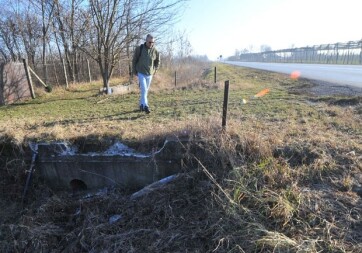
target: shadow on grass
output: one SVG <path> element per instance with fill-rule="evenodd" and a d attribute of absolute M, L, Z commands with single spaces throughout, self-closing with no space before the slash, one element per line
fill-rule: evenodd
<path fill-rule="evenodd" d="M 58 98 L 51 99 L 44 101 L 31 101 L 26 103 L 26 102 L 10 104 L 11 105 L 7 105 L 8 108 L 13 107 L 24 106 L 39 105 L 44 104 L 48 104 L 53 102 L 64 101 L 70 101 L 81 100 L 85 100 L 90 98 L 97 97 L 97 95 L 91 95 L 93 96 L 83 97 L 72 98 L 64 99 L 56 99 Z"/>
<path fill-rule="evenodd" d="M 86 90 L 73 90 L 70 92 L 77 93 L 83 93 L 95 91 L 95 92 L 99 92 L 99 89 L 88 89 Z"/>
<path fill-rule="evenodd" d="M 135 120 L 147 116 L 143 113 L 139 112 L 139 110 L 131 110 L 133 111 L 128 111 L 117 114 L 109 115 L 107 115 L 103 117 L 92 117 L 84 119 L 76 120 L 70 119 L 55 121 L 45 123 L 41 126 L 47 127 L 51 127 L 57 125 L 66 125 L 80 123 L 84 124 L 85 123 L 93 123 L 94 121 L 105 120 L 116 121 L 131 120 Z M 138 113 L 138 115 L 131 116 L 131 115 L 136 113 Z M 130 115 L 130 116 L 126 116 L 126 115 Z M 36 126 L 33 127 L 36 128 Z"/>

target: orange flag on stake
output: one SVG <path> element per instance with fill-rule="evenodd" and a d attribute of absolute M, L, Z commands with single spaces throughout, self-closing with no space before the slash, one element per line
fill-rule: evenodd
<path fill-rule="evenodd" d="M 270 90 L 267 88 L 265 89 L 264 89 L 259 92 L 250 98 L 257 98 L 262 97 L 269 93 Z M 248 103 L 248 100 L 247 100 L 243 98 L 242 100 L 242 104 L 244 104 Z"/>
<path fill-rule="evenodd" d="M 269 93 L 270 90 L 267 88 L 265 89 L 264 89 L 255 95 L 254 94 L 254 98 L 262 97 L 263 96 Z"/>

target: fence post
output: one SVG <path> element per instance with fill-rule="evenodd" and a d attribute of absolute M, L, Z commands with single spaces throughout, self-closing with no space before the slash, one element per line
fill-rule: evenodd
<path fill-rule="evenodd" d="M 226 122 L 228 106 L 229 89 L 229 80 L 228 80 L 226 81 L 225 82 L 224 95 L 223 108 L 222 123 L 222 127 L 224 131 L 226 128 Z"/>
<path fill-rule="evenodd" d="M 174 78 L 174 82 L 176 88 L 177 85 L 177 72 L 175 71 Z"/>
<path fill-rule="evenodd" d="M 217 79 L 217 69 L 215 65 L 214 70 L 214 83 L 216 83 Z"/>
<path fill-rule="evenodd" d="M 62 61 L 62 62 L 64 74 L 66 85 L 66 89 L 68 89 L 68 81 L 66 69 L 65 63 L 63 58 Z"/>
<path fill-rule="evenodd" d="M 93 82 L 92 81 L 91 77 L 91 73 L 90 68 L 89 61 L 87 58 L 88 75 L 89 77 L 89 83 Z"/>
<path fill-rule="evenodd" d="M 45 85 L 48 81 L 48 70 L 47 63 L 46 63 L 44 64 L 43 65 L 43 69 L 44 81 Z"/>
<path fill-rule="evenodd" d="M 35 99 L 35 95 L 32 83 L 31 74 L 30 76 L 27 60 L 25 59 L 23 59 L 24 66 L 25 72 L 29 87 L 31 95 L 32 98 Z"/>

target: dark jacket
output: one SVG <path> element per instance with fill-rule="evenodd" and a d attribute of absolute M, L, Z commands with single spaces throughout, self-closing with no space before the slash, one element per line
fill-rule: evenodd
<path fill-rule="evenodd" d="M 132 62 L 132 69 L 134 74 L 138 73 L 138 72 L 143 74 L 146 75 L 153 75 L 159 67 L 160 65 L 160 57 L 159 53 L 155 47 L 149 48 L 147 48 L 146 44 L 142 44 L 142 49 L 141 51 L 141 46 L 136 47 L 133 57 Z"/>

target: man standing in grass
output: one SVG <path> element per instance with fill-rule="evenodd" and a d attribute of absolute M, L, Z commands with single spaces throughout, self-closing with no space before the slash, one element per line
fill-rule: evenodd
<path fill-rule="evenodd" d="M 150 112 L 150 108 L 149 108 L 147 95 L 151 84 L 152 78 L 158 69 L 160 64 L 160 57 L 159 53 L 153 44 L 155 43 L 154 38 L 151 34 L 148 34 L 146 38 L 146 42 L 140 46 L 136 47 L 133 57 L 132 63 L 133 67 L 133 74 L 138 76 L 139 83 L 140 87 L 140 103 L 139 101 L 140 111 L 145 111 L 148 115 Z"/>

